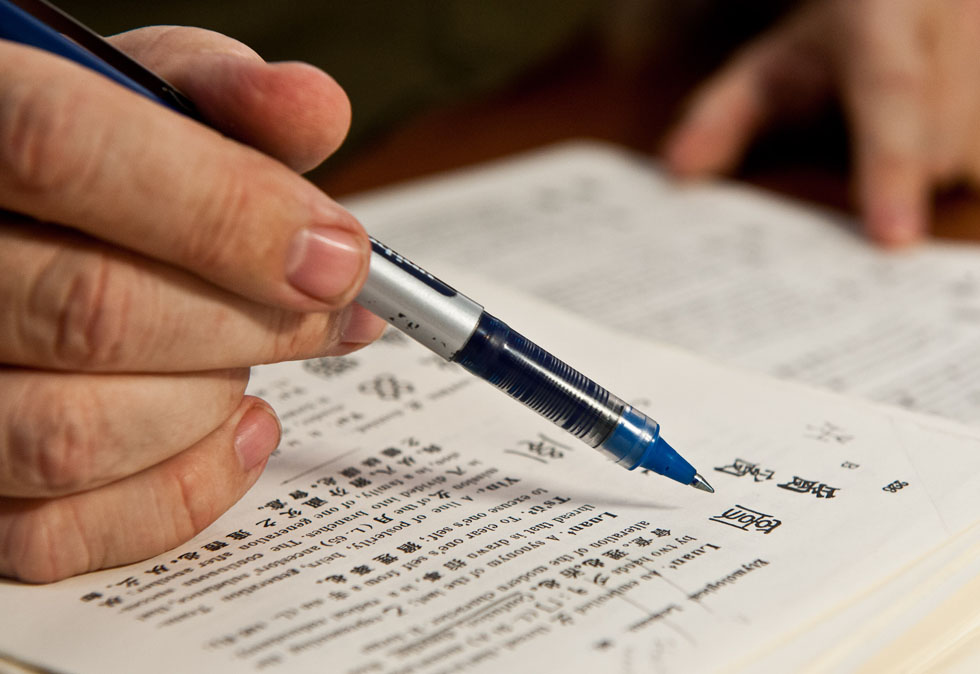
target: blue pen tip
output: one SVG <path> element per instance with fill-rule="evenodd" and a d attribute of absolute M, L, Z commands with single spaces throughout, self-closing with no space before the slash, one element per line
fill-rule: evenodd
<path fill-rule="evenodd" d="M 656 440 L 647 447 L 640 460 L 638 467 L 646 468 L 687 485 L 692 485 L 695 479 L 696 471 L 694 467 L 676 452 L 662 436 L 658 436 Z"/>

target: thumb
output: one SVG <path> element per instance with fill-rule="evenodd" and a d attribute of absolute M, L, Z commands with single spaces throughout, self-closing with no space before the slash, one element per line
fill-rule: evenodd
<path fill-rule="evenodd" d="M 190 97 L 206 119 L 226 134 L 278 159 L 300 172 L 312 169 L 338 148 L 347 133 L 351 118 L 350 104 L 344 91 L 329 75 L 308 64 L 290 62 L 269 64 L 241 42 L 211 31 L 191 27 L 153 26 L 122 33 L 110 39 L 114 45 L 162 76 Z"/>

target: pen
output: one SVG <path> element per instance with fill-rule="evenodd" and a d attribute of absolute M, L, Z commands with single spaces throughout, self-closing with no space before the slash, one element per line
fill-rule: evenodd
<path fill-rule="evenodd" d="M 369 274 L 356 301 L 436 354 L 487 381 L 627 469 L 647 469 L 703 491 L 714 491 L 704 478 L 661 437 L 659 424 L 512 329 L 474 302 L 372 237 Z M 191 101 L 169 84 L 115 48 L 90 29 L 44 0 L 0 0 L 0 38 L 27 44 L 66 57 L 176 111 L 202 121 Z"/>

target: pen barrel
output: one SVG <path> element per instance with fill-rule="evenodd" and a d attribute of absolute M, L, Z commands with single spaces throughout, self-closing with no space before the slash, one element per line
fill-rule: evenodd
<path fill-rule="evenodd" d="M 490 314 L 484 312 L 472 336 L 454 360 L 472 373 L 488 381 L 528 407 L 593 447 L 598 447 L 614 430 L 625 406 L 624 402 L 593 381 L 543 349 Z"/>
<path fill-rule="evenodd" d="M 483 307 L 430 274 L 388 247 L 372 238 L 372 249 L 368 277 L 356 300 L 360 304 L 430 350 L 447 360 L 452 360 L 474 332 L 483 312 Z"/>

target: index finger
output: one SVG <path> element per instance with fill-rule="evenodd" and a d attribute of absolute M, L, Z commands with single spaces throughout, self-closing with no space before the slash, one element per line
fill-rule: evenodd
<path fill-rule="evenodd" d="M 920 238 L 926 230 L 928 215 L 928 166 L 924 144 L 926 93 L 926 65 L 915 8 L 907 2 L 898 3 L 874 1 L 860 3 L 855 9 L 850 60 L 844 66 L 844 98 L 853 131 L 857 194 L 869 234 L 880 242 L 890 245 L 906 244 Z"/>
<path fill-rule="evenodd" d="M 365 232 L 352 216 L 308 182 L 277 161 L 60 58 L 32 48 L 0 41 L 0 207 L 71 227 L 188 270 L 245 297 L 295 310 L 328 310 L 352 302 L 367 273 L 370 247 Z"/>

